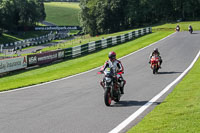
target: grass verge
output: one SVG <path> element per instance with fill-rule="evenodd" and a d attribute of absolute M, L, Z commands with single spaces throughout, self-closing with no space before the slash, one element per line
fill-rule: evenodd
<path fill-rule="evenodd" d="M 45 7 L 45 11 L 47 15 L 46 20 L 46 21 L 51 22 L 58 25 L 62 26 L 67 25 L 71 26 L 75 26 L 79 25 L 78 15 L 80 10 L 79 3 L 67 2 L 46 2 L 48 3 L 44 3 Z"/>
<path fill-rule="evenodd" d="M 61 43 L 58 44 L 53 46 L 47 47 L 41 50 L 42 52 L 54 50 L 61 49 L 69 48 L 70 47 L 74 47 L 76 46 L 85 44 L 93 41 L 97 41 L 102 39 L 105 38 L 105 39 L 109 37 L 122 35 L 133 31 L 135 30 L 139 30 L 137 29 L 133 29 L 131 30 L 123 31 L 110 34 L 106 34 L 97 36 L 95 37 L 91 37 L 91 36 L 87 34 L 87 35 L 77 37 L 73 39 L 68 38 L 69 40 L 67 42 Z"/>
<path fill-rule="evenodd" d="M 3 33 L 1 37 L 0 35 L 0 44 L 3 44 L 10 43 L 26 39 L 31 38 L 32 38 L 48 34 L 50 32 L 42 31 L 30 31 L 28 32 L 18 32 L 18 34 L 15 34 L 15 35 Z"/>
<path fill-rule="evenodd" d="M 198 25 L 200 25 L 200 21 L 184 21 L 186 22 L 172 23 L 168 23 L 154 27 L 153 29 L 154 31 L 159 30 L 166 30 L 164 31 L 168 30 L 173 31 L 171 30 L 175 31 L 175 27 L 176 27 L 178 23 L 181 29 L 181 31 L 188 31 L 189 24 L 190 25 L 192 25 L 194 32 L 196 30 L 200 30 L 200 26 Z"/>
<path fill-rule="evenodd" d="M 200 128 L 199 124 L 200 120 L 200 88 L 199 90 L 200 82 L 200 70 L 199 72 L 200 64 L 200 58 L 195 64 L 191 71 L 184 78 L 175 88 L 171 94 L 158 106 L 150 113 L 137 125 L 131 129 L 128 133 L 198 133 L 200 132 Z"/>
<path fill-rule="evenodd" d="M 89 70 L 96 67 L 103 65 L 104 63 L 107 59 L 107 55 L 109 51 L 114 51 L 118 54 L 117 55 L 118 58 L 144 47 L 165 37 L 172 33 L 172 31 L 162 32 L 164 31 L 160 31 L 141 37 L 129 42 L 110 48 L 101 51 L 82 57 L 71 60 L 66 61 L 48 66 L 40 68 L 25 71 L 21 72 L 12 73 L 12 74 L 7 76 L 0 79 L 0 91 L 8 90 L 21 87 L 32 85 L 57 79 L 65 77 L 72 75 Z"/>

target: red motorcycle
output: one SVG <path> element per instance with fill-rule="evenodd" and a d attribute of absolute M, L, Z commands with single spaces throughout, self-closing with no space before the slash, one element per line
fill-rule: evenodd
<path fill-rule="evenodd" d="M 104 101 L 106 106 L 110 106 L 113 99 L 115 102 L 119 102 L 120 100 L 121 95 L 120 90 L 120 85 L 117 78 L 117 74 L 114 70 L 113 68 L 106 68 L 106 70 L 105 71 L 101 71 L 97 73 L 99 74 L 103 74 L 105 75 L 103 79 L 104 80 L 100 82 L 100 83 L 104 90 Z"/>
<path fill-rule="evenodd" d="M 150 62 L 151 63 L 151 67 L 153 71 L 153 74 L 157 74 L 160 67 L 159 57 L 157 55 L 153 55 Z"/>

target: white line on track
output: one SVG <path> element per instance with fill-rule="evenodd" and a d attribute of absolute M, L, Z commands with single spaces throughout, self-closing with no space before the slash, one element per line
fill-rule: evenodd
<path fill-rule="evenodd" d="M 150 101 L 140 108 L 134 113 L 121 123 L 115 128 L 108 133 L 117 133 L 121 131 L 129 124 L 134 120 L 143 112 L 157 100 L 164 94 L 174 85 L 184 77 L 187 73 L 193 66 L 195 62 L 196 62 L 200 55 L 200 50 L 196 57 L 192 63 L 179 77 L 166 87 L 166 88 L 153 98 Z M 25 87 L 18 89 L 12 90 L 1 92 L 0 93 L 1 94 L 11 92 L 13 92 L 26 89 L 35 87 L 45 85 L 50 83 L 54 83 L 55 82 L 60 81 L 71 78 L 77 76 L 87 73 L 88 73 L 95 70 L 101 68 L 99 67 L 92 69 L 88 71 L 84 72 L 74 75 L 64 78 L 52 81 L 51 81 L 36 85 Z M 120 60 L 127 57 L 132 55 L 147 48 L 152 46 L 153 45 L 157 44 L 157 43 L 166 39 L 170 37 L 176 33 L 174 33 L 162 39 L 147 46 L 129 54 L 120 58 L 119 60 Z"/>
<path fill-rule="evenodd" d="M 200 50 L 197 55 L 189 67 L 176 79 L 165 88 L 158 94 L 154 97 L 147 103 L 141 107 L 135 112 L 125 120 L 121 123 L 115 128 L 108 133 L 119 133 L 121 131 L 129 124 L 133 121 L 142 113 L 155 102 L 168 91 L 171 89 L 169 88 L 171 88 L 185 76 L 194 65 L 197 60 L 198 59 L 200 55 Z"/>
<path fill-rule="evenodd" d="M 99 67 L 92 69 L 88 71 L 77 74 L 64 78 L 56 80 L 43 83 L 36 85 L 25 87 L 17 89 L 11 90 L 0 92 L 0 94 L 11 92 L 19 91 L 22 90 L 35 87 L 45 85 L 50 83 L 54 83 L 55 82 L 60 81 L 71 78 L 77 76 L 87 73 L 88 73 L 95 70 L 101 68 Z M 176 32 L 172 34 L 167 36 L 168 37 L 166 37 L 162 39 L 147 46 L 138 50 L 123 57 L 119 59 L 119 60 L 132 55 L 138 52 L 151 46 L 159 42 L 168 38 L 176 33 Z"/>
<path fill-rule="evenodd" d="M 11 90 L 0 92 L 0 94 L 12 92 L 23 90 L 30 88 L 31 88 L 44 85 L 52 83 L 59 81 L 60 81 L 74 77 L 84 74 L 85 74 L 100 68 L 101 67 L 97 67 L 97 68 L 92 69 L 88 71 L 77 74 L 64 78 L 60 79 L 47 82 L 31 86 L 21 88 L 17 89 Z M 176 33 L 176 32 L 172 34 L 167 36 L 167 37 L 164 38 L 145 47 L 138 50 L 125 56 L 121 58 L 118 59 L 120 60 L 127 57 L 132 55 L 138 52 L 151 46 L 159 42 L 168 38 Z"/>

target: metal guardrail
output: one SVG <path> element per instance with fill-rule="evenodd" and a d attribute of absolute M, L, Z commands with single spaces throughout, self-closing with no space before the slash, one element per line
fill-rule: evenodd
<path fill-rule="evenodd" d="M 0 45 L 0 53 L 4 52 L 3 51 L 3 49 L 11 49 L 15 51 L 16 50 L 32 46 L 43 44 L 51 41 L 57 39 L 62 39 L 67 37 L 68 35 L 69 37 L 68 32 L 69 31 L 59 31 L 55 33 L 50 32 L 49 34 L 42 36 L 34 38 L 26 39 L 21 41 L 17 41 L 13 43 L 1 44 Z"/>
<path fill-rule="evenodd" d="M 97 50 L 105 49 L 105 48 L 114 46 L 128 41 L 133 40 L 133 39 L 144 35 L 152 32 L 152 28 L 150 27 L 146 28 L 145 28 L 135 31 L 133 31 L 129 33 L 123 35 L 111 37 L 104 39 L 92 42 L 90 42 L 86 44 L 81 45 L 69 48 L 64 49 L 65 51 L 65 58 L 70 59 L 84 55 L 94 52 L 99 51 Z"/>
<path fill-rule="evenodd" d="M 110 47 L 121 44 L 128 41 L 132 40 L 136 38 L 152 32 L 152 28 L 150 27 L 146 28 L 145 28 L 122 35 L 111 37 L 104 39 L 77 46 L 60 50 L 52 51 L 36 54 L 25 56 L 14 58 L 10 59 L 0 60 L 0 73 L 1 73 L 22 69 L 29 67 L 51 63 L 58 60 L 66 59 L 70 59 L 78 57 L 85 55 Z"/>

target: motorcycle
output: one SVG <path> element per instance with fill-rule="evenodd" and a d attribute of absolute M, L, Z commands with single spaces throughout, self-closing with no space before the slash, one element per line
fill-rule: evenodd
<path fill-rule="evenodd" d="M 179 32 L 180 30 L 180 28 L 178 27 L 176 27 L 176 31 Z"/>
<path fill-rule="evenodd" d="M 160 67 L 159 57 L 157 55 L 153 55 L 150 61 L 151 69 L 153 70 L 153 74 L 157 74 Z"/>
<path fill-rule="evenodd" d="M 113 99 L 115 102 L 119 102 L 120 100 L 121 95 L 120 90 L 120 85 L 117 78 L 117 74 L 113 68 L 106 68 L 104 72 L 102 71 L 98 72 L 98 74 L 103 74 L 105 75 L 103 79 L 104 80 L 100 82 L 100 85 L 103 87 L 104 91 L 104 101 L 106 106 L 110 106 Z"/>
<path fill-rule="evenodd" d="M 193 30 L 194 29 L 190 28 L 189 29 L 190 34 L 192 34 Z"/>

